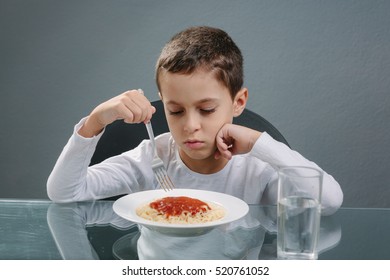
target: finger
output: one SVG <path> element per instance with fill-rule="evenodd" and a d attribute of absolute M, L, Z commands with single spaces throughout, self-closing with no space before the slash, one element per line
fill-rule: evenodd
<path fill-rule="evenodd" d="M 144 123 L 146 123 L 150 121 L 152 117 L 152 115 L 156 112 L 156 108 L 150 104 L 149 100 L 146 101 L 148 101 L 148 105 L 150 105 L 147 111 L 147 115 L 144 121 Z M 136 90 L 141 94 L 144 95 L 144 91 L 141 89 Z"/>
<path fill-rule="evenodd" d="M 143 109 L 137 103 L 130 99 L 127 99 L 123 101 L 123 104 L 125 108 L 123 109 L 122 113 L 126 122 L 134 123 L 138 123 L 142 121 Z"/>
<path fill-rule="evenodd" d="M 219 150 L 221 150 L 225 151 L 233 147 L 233 143 L 234 141 L 233 139 L 225 138 L 222 131 L 220 131 L 216 138 L 216 144 Z"/>
<path fill-rule="evenodd" d="M 130 122 L 139 123 L 151 118 L 151 113 L 153 109 L 151 109 L 151 104 L 148 99 L 144 96 L 142 90 L 133 90 L 125 93 L 122 101 L 123 103 L 128 109 L 132 114 L 132 119 L 128 118 L 126 122 Z"/>
<path fill-rule="evenodd" d="M 232 158 L 232 154 L 230 150 L 228 145 L 222 141 L 217 141 L 217 148 L 214 155 L 215 158 L 218 159 L 221 157 L 223 157 L 230 160 Z"/>
<path fill-rule="evenodd" d="M 121 104 L 118 109 L 119 115 L 119 119 L 121 119 L 126 123 L 134 123 L 134 114 L 125 104 Z"/>
<path fill-rule="evenodd" d="M 144 122 L 145 123 L 151 122 L 150 121 L 151 119 L 153 114 L 156 112 L 156 108 L 153 106 L 152 105 L 148 111 L 147 117 Z"/>
<path fill-rule="evenodd" d="M 146 123 L 150 121 L 152 117 L 152 115 L 156 112 L 156 108 L 153 106 L 152 105 L 150 101 L 145 97 L 146 98 L 142 98 L 144 99 L 142 100 L 146 102 L 144 104 L 147 109 L 143 112 L 145 112 L 145 118 L 143 120 L 144 123 Z M 136 90 L 142 95 L 144 96 L 144 91 L 141 89 Z"/>
<path fill-rule="evenodd" d="M 233 154 L 228 150 L 217 150 L 214 154 L 215 159 L 218 159 L 222 157 L 227 159 L 230 160 L 232 158 Z"/>

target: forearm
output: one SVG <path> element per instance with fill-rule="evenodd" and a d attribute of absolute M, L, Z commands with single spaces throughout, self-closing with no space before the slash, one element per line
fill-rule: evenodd
<path fill-rule="evenodd" d="M 268 163 L 277 171 L 280 167 L 289 166 L 305 166 L 315 168 L 322 170 L 324 175 L 323 180 L 322 196 L 323 214 L 326 215 L 331 214 L 337 210 L 340 207 L 343 200 L 343 194 L 339 184 L 333 177 L 324 171 L 315 163 L 307 159 L 297 152 L 292 150 L 286 145 L 275 140 L 264 132 L 256 143 L 251 152 L 252 155 Z M 276 203 L 277 197 L 277 177 L 276 175 L 271 183 L 270 181 L 270 186 L 266 194 L 269 196 L 269 201 Z"/>
<path fill-rule="evenodd" d="M 64 202 L 75 201 L 75 196 L 87 185 L 87 172 L 89 164 L 100 136 L 89 138 L 84 138 L 78 135 L 77 132 L 85 119 L 76 126 L 73 134 L 64 148 L 55 165 L 48 179 L 47 186 L 47 190 L 49 198 L 58 202 Z"/>

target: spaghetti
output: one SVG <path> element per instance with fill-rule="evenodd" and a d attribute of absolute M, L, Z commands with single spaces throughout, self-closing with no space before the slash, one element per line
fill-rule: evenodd
<path fill-rule="evenodd" d="M 156 200 L 141 206 L 135 210 L 137 215 L 148 220 L 165 223 L 188 224 L 199 224 L 214 221 L 222 218 L 225 213 L 224 209 L 219 205 L 209 202 L 207 203 L 200 200 L 184 196 L 178 196 L 176 197 L 167 197 Z"/>

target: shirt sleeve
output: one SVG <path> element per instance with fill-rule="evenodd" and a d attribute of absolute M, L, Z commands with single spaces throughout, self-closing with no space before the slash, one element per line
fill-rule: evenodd
<path fill-rule="evenodd" d="M 315 168 L 321 170 L 324 174 L 323 178 L 322 199 L 322 215 L 328 215 L 333 214 L 341 206 L 343 199 L 343 193 L 339 184 L 333 177 L 324 171 L 315 163 L 307 159 L 297 152 L 291 149 L 286 145 L 273 139 L 270 135 L 265 132 L 264 131 L 255 144 L 251 152 L 252 155 L 268 163 L 277 171 L 280 167 L 293 166 L 305 166 Z M 277 186 L 278 176 L 276 171 L 274 176 L 273 176 L 263 194 L 262 201 L 269 204 L 276 204 L 277 200 Z"/>
<path fill-rule="evenodd" d="M 149 160 L 150 148 L 147 142 L 145 142 L 135 149 L 117 156 L 112 157 L 98 164 L 91 166 L 89 164 L 99 140 L 104 131 L 92 138 L 85 138 L 79 135 L 78 131 L 85 121 L 84 117 L 75 127 L 73 133 L 60 155 L 47 181 L 47 192 L 50 199 L 56 202 L 73 202 L 78 201 L 93 200 L 139 191 L 144 186 L 153 186 L 153 175 L 150 175 L 149 166 L 145 161 Z"/>

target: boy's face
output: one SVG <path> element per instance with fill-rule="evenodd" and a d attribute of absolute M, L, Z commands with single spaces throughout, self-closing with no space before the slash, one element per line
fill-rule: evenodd
<path fill-rule="evenodd" d="M 232 100 L 229 90 L 217 80 L 211 73 L 203 71 L 196 71 L 189 75 L 171 73 L 167 72 L 161 73 L 160 80 L 161 97 L 163 101 L 165 112 L 170 130 L 174 139 L 179 147 L 179 152 L 182 159 L 190 168 L 206 161 L 213 162 L 216 149 L 216 135 L 223 125 L 227 123 L 232 123 L 233 117 L 242 112 L 237 113 L 237 107 L 241 105 L 240 101 Z"/>

